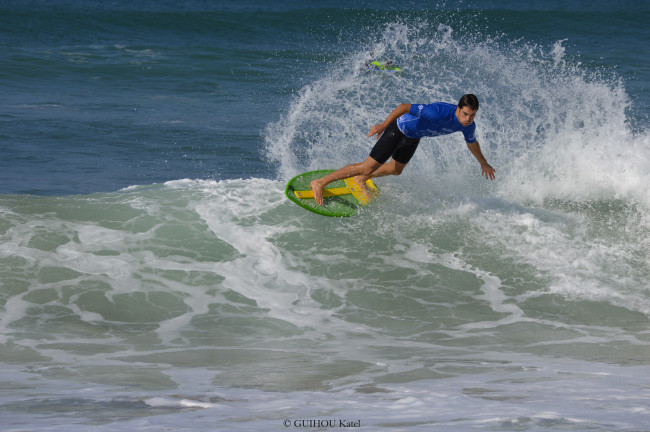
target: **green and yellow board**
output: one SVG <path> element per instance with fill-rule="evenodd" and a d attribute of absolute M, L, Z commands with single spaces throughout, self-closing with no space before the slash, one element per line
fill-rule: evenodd
<path fill-rule="evenodd" d="M 375 61 L 377 60 L 366 63 L 366 67 L 368 70 L 377 71 L 402 72 L 401 68 L 393 64 L 392 65 L 392 61 Z"/>
<path fill-rule="evenodd" d="M 379 188 L 369 179 L 366 184 L 371 196 L 366 195 L 359 185 L 351 178 L 335 181 L 327 185 L 323 194 L 325 205 L 321 206 L 315 202 L 310 185 L 311 181 L 325 176 L 335 170 L 318 170 L 304 173 L 293 178 L 286 184 L 285 193 L 289 200 L 310 211 L 324 216 L 337 217 L 348 217 L 356 214 L 359 208 L 367 205 L 374 200 L 379 193 Z"/>

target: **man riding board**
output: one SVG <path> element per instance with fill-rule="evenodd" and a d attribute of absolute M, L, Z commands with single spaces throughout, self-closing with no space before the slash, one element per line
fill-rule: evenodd
<path fill-rule="evenodd" d="M 469 150 L 481 165 L 482 175 L 491 180 L 495 179 L 495 170 L 487 162 L 476 139 L 474 118 L 479 108 L 479 102 L 474 94 L 466 94 L 459 101 L 457 105 L 441 102 L 432 103 L 427 105 L 419 104 L 402 104 L 393 110 L 383 122 L 372 126 L 367 138 L 377 134 L 377 142 L 364 162 L 351 164 L 311 182 L 315 200 L 319 205 L 323 205 L 323 191 L 327 184 L 337 180 L 354 177 L 355 182 L 361 186 L 366 194 L 369 193 L 364 183 L 370 178 L 392 175 L 400 175 L 416 150 L 421 138 L 438 136 L 462 131 Z"/>

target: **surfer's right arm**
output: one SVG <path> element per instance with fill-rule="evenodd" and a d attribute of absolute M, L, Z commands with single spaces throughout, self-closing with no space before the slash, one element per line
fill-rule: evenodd
<path fill-rule="evenodd" d="M 386 128 L 394 121 L 401 116 L 410 112 L 411 104 L 406 104 L 404 103 L 395 108 L 382 123 L 377 124 L 373 126 L 367 136 L 367 138 L 377 134 L 377 140 Z"/>

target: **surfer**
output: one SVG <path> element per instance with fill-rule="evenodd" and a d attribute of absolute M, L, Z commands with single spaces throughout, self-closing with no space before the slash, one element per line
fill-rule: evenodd
<path fill-rule="evenodd" d="M 493 180 L 495 176 L 495 169 L 489 165 L 482 153 L 475 135 L 475 127 L 474 119 L 479 107 L 478 98 L 472 94 L 465 94 L 456 105 L 442 102 L 427 104 L 401 104 L 391 112 L 383 122 L 372 126 L 367 138 L 377 134 L 377 142 L 364 162 L 351 164 L 344 167 L 310 183 L 314 194 L 314 199 L 319 205 L 323 205 L 323 190 L 331 182 L 351 177 L 369 195 L 365 182 L 370 178 L 392 175 L 400 175 L 418 147 L 420 139 L 424 137 L 433 137 L 462 131 L 469 150 L 481 165 L 482 177 Z M 392 157 L 391 162 L 385 162 Z"/>

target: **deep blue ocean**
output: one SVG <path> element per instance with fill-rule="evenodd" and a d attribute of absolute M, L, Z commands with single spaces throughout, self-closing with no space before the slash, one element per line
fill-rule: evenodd
<path fill-rule="evenodd" d="M 308 1 L 0 0 L 0 431 L 263 431 L 268 430 L 449 431 L 650 431 L 650 26 L 649 1 Z M 400 103 L 456 102 L 465 93 L 475 93 L 482 104 L 476 118 L 478 140 L 498 178 L 487 182 L 459 134 L 425 139 L 402 176 L 377 179 L 382 195 L 352 219 L 324 218 L 299 208 L 284 197 L 285 181 L 306 170 L 333 168 L 364 160 L 374 143 L 365 134 Z M 392 60 L 402 72 L 368 71 L 368 59 Z"/>

